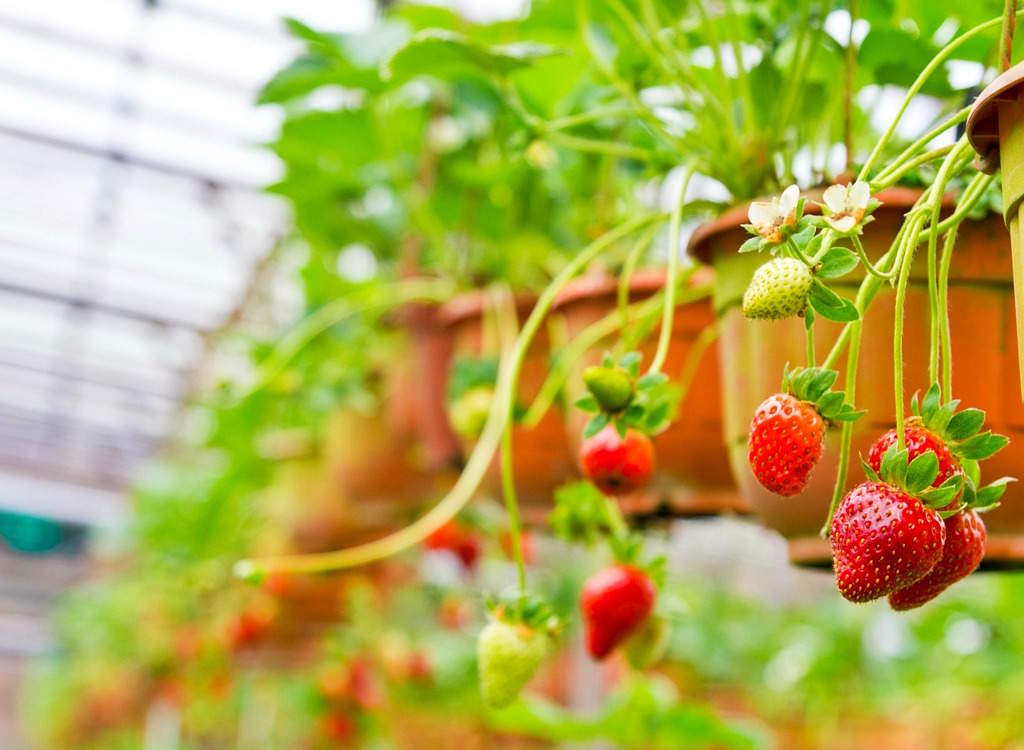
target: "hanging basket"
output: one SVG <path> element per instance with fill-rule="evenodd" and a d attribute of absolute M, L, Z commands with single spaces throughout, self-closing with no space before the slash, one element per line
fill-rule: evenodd
<path fill-rule="evenodd" d="M 634 515 L 667 515 L 675 518 L 749 512 L 750 508 L 733 481 L 723 437 L 717 344 L 712 343 L 700 357 L 691 385 L 680 406 L 678 419 L 654 439 L 656 461 L 655 474 L 649 487 L 642 492 L 623 499 L 623 510 Z M 616 311 L 618 278 L 602 275 L 582 277 L 570 283 L 558 297 L 554 310 L 564 316 L 569 338 Z M 710 301 L 706 298 L 677 307 L 664 372 L 677 382 L 700 335 L 715 322 Z M 630 282 L 630 302 L 637 302 L 662 290 L 666 278 L 663 270 L 635 272 Z M 613 337 L 586 354 L 575 366 L 567 381 L 571 402 L 584 395 L 580 387 L 583 369 L 599 361 Z M 578 454 L 587 414 L 572 408 L 568 420 L 574 456 Z M 655 353 L 658 325 L 640 347 L 644 363 L 649 363 Z M 692 282 L 708 281 L 711 275 L 699 273 Z"/>
<path fill-rule="evenodd" d="M 818 533 L 826 517 L 837 470 L 839 430 L 828 431 L 825 452 L 804 493 L 787 499 L 767 492 L 752 475 L 747 460 L 747 439 L 750 419 L 761 400 L 778 390 L 784 365 L 805 363 L 805 332 L 802 318 L 768 322 L 746 320 L 740 309 L 740 300 L 755 270 L 767 260 L 762 255 L 736 253 L 747 235 L 741 226 L 748 214 L 744 205 L 699 228 L 690 242 L 691 253 L 712 264 L 716 272 L 714 306 L 722 327 L 719 350 L 722 378 L 725 435 L 736 481 L 764 524 L 788 538 L 790 559 L 799 565 L 831 567 L 830 545 Z M 1016 340 L 1013 332 L 1014 302 L 1008 237 L 998 216 L 963 223 L 952 259 L 949 293 L 954 360 L 953 367 L 954 393 L 965 404 L 985 409 L 990 427 L 1010 437 L 1010 446 L 985 463 L 986 478 L 1017 474 L 1024 463 L 1024 410 L 1018 397 Z M 865 314 L 855 404 L 869 413 L 855 424 L 848 489 L 860 481 L 856 455 L 866 455 L 874 439 L 895 424 L 891 363 L 895 292 L 886 285 Z M 926 257 L 919 253 L 911 270 L 904 339 L 905 380 L 909 392 L 927 389 L 929 322 Z M 986 515 L 988 541 L 983 568 L 1024 567 L 1024 486 L 1012 484 L 999 509 Z M 868 256 L 879 257 L 896 236 L 905 213 L 921 194 L 915 190 L 894 187 L 876 196 L 883 202 L 862 238 Z M 817 352 L 827 352 L 841 331 L 842 325 L 818 318 L 814 327 Z M 854 273 L 835 285 L 840 293 L 852 299 L 860 279 Z"/>

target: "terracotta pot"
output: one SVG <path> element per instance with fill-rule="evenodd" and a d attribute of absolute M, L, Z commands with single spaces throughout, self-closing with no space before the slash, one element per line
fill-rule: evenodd
<path fill-rule="evenodd" d="M 656 470 L 650 486 L 642 492 L 622 500 L 624 509 L 635 514 L 665 513 L 671 516 L 699 516 L 730 512 L 747 513 L 749 507 L 732 479 L 722 431 L 717 346 L 712 344 L 702 357 L 688 393 L 680 405 L 679 419 L 655 438 Z M 618 279 L 602 275 L 583 277 L 570 283 L 559 296 L 555 309 L 564 316 L 570 338 L 616 310 Z M 715 321 L 709 298 L 677 307 L 672 330 L 672 338 L 664 370 L 670 378 L 677 380 L 699 335 Z M 639 271 L 631 278 L 630 301 L 641 300 L 662 290 L 665 278 L 663 270 Z M 571 402 L 583 395 L 582 370 L 599 361 L 606 347 L 598 345 L 576 365 L 567 382 Z M 578 455 L 587 414 L 572 408 L 568 416 L 569 432 L 574 457 Z M 655 352 L 659 326 L 655 327 L 640 348 L 645 364 L 649 363 Z M 711 274 L 709 270 L 694 278 L 694 284 L 710 281 Z"/>
<path fill-rule="evenodd" d="M 553 491 L 573 475 L 573 466 L 568 439 L 562 417 L 557 409 L 551 409 L 533 429 L 516 426 L 513 430 L 513 464 L 517 493 L 524 520 L 533 523 L 544 523 L 551 508 Z M 439 315 L 451 334 L 453 358 L 447 363 L 446 380 L 454 358 L 461 356 L 473 357 L 496 354 L 497 340 L 489 296 L 484 291 L 474 291 L 457 297 L 444 305 Z M 545 380 L 550 366 L 550 347 L 546 326 L 542 326 L 525 358 L 520 375 L 517 401 L 524 406 L 531 403 Z M 496 456 L 481 488 L 496 497 L 501 497 L 499 460 Z M 531 295 L 517 295 L 515 303 L 520 326 L 524 323 L 537 299 Z M 464 457 L 472 448 L 472 443 L 463 443 Z"/>
<path fill-rule="evenodd" d="M 750 416 L 763 399 L 777 390 L 784 364 L 805 362 L 805 336 L 802 318 L 776 322 L 749 321 L 743 317 L 738 303 L 755 269 L 766 261 L 766 256 L 735 252 L 747 236 L 740 224 L 746 221 L 746 207 L 741 207 L 700 228 L 691 239 L 691 252 L 712 263 L 716 273 L 715 308 L 722 327 L 719 349 L 724 395 L 724 424 L 734 474 L 741 489 L 765 524 L 788 538 L 790 558 L 795 563 L 813 566 L 831 566 L 828 543 L 817 535 L 825 519 L 837 468 L 838 429 L 827 434 L 827 449 L 806 491 L 797 497 L 783 498 L 766 492 L 751 474 L 745 455 Z M 954 360 L 954 393 L 964 404 L 986 409 L 990 428 L 1011 436 L 1011 445 L 984 465 L 985 478 L 1017 473 L 1024 462 L 1023 408 L 1018 397 L 1009 240 L 999 218 L 994 216 L 963 223 L 953 257 L 949 293 Z M 892 373 L 893 289 L 886 284 L 865 315 L 855 402 L 869 413 L 855 424 L 848 488 L 862 480 L 855 456 L 865 454 L 877 435 L 895 424 Z M 919 251 L 913 266 L 907 299 L 904 342 L 906 396 L 927 389 L 928 331 L 927 274 L 924 253 Z M 1024 486 L 1015 483 L 1005 495 L 1002 506 L 985 517 L 989 532 L 985 568 L 1024 565 Z M 876 258 L 888 247 L 918 191 L 892 188 L 877 196 L 884 202 L 862 238 L 869 257 Z M 816 348 L 820 357 L 832 346 L 842 326 L 819 318 L 815 325 Z M 860 279 L 855 272 L 834 285 L 842 295 L 852 298 Z"/>

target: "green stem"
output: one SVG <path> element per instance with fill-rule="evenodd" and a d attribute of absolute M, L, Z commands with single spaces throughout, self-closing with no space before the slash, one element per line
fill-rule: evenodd
<path fill-rule="evenodd" d="M 603 107 L 596 107 L 586 112 L 566 116 L 547 121 L 543 124 L 542 131 L 548 133 L 572 128 L 591 123 L 598 120 L 630 114 L 634 110 L 630 107 L 624 107 L 620 105 L 611 105 Z"/>
<path fill-rule="evenodd" d="M 921 154 L 900 166 L 897 170 L 878 175 L 871 183 L 871 189 L 873 193 L 884 189 L 898 183 L 906 174 L 923 165 L 944 157 L 953 149 L 955 144 L 950 144 Z"/>
<path fill-rule="evenodd" d="M 520 515 L 515 485 L 512 446 L 512 439 L 514 423 L 514 398 L 509 402 L 500 444 L 500 474 L 503 497 L 508 517 L 513 556 L 517 571 L 520 608 L 526 597 L 526 572 L 522 549 Z M 517 324 L 514 297 L 508 286 L 503 286 L 502 291 L 492 290 L 501 343 L 501 350 L 503 354 L 512 350 L 517 336 Z"/>
<path fill-rule="evenodd" d="M 820 534 L 825 537 L 829 536 L 832 520 L 842 498 L 848 474 L 852 440 L 853 423 L 848 421 L 842 423 L 837 475 L 833 490 L 833 494 L 825 523 Z M 847 358 L 845 380 L 845 393 L 847 402 L 854 403 L 856 392 L 856 379 L 862 331 L 862 321 L 858 320 L 851 323 L 847 326 L 846 330 L 850 331 L 850 346 Z"/>
<path fill-rule="evenodd" d="M 989 30 L 1002 23 L 1003 17 L 998 17 L 976 26 L 950 42 L 938 52 L 911 85 L 901 106 L 887 130 L 877 142 L 868 159 L 863 166 L 858 176 L 859 180 L 865 180 L 894 133 L 898 124 L 910 103 L 914 99 L 928 79 L 945 61 L 956 49 L 971 39 Z"/>
<path fill-rule="evenodd" d="M 900 258 L 899 275 L 896 287 L 894 319 L 893 346 L 894 408 L 896 420 L 897 449 L 902 451 L 906 447 L 904 419 L 905 410 L 904 397 L 903 340 L 905 313 L 905 304 L 910 271 L 915 253 L 917 232 L 925 220 L 924 215 L 910 221 L 915 224 L 911 227 L 910 239 L 907 243 Z"/>
<path fill-rule="evenodd" d="M 381 539 L 354 547 L 324 553 L 241 560 L 235 566 L 236 576 L 249 578 L 275 570 L 314 573 L 353 567 L 388 557 L 417 544 L 454 517 L 472 497 L 491 463 L 510 415 L 519 376 L 527 351 L 560 290 L 581 270 L 610 246 L 643 227 L 665 218 L 664 214 L 658 213 L 634 218 L 609 231 L 580 251 L 563 269 L 541 294 L 508 356 L 502 359 L 495 395 L 484 429 L 463 470 L 449 493 L 429 511 L 410 525 Z"/>
<path fill-rule="evenodd" d="M 878 174 L 871 184 L 875 185 L 877 180 L 888 180 L 889 175 L 904 165 L 910 158 L 938 136 L 966 120 L 971 111 L 972 107 L 968 106 L 961 109 L 945 120 L 933 127 L 910 144 Z"/>
<path fill-rule="evenodd" d="M 323 306 L 300 322 L 284 336 L 274 349 L 258 366 L 253 383 L 238 396 L 239 400 L 259 391 L 281 372 L 310 343 L 331 328 L 359 315 L 386 311 L 412 302 L 439 302 L 449 298 L 454 291 L 454 286 L 449 282 L 430 279 L 409 279 L 374 288 L 372 298 L 354 300 L 349 297 L 338 299 Z"/>
<path fill-rule="evenodd" d="M 809 324 L 805 319 L 806 349 L 807 367 L 812 369 L 815 365 L 815 347 L 813 325 L 813 319 Z"/>
<path fill-rule="evenodd" d="M 629 318 L 629 298 L 632 277 L 642 255 L 649 247 L 657 232 L 657 227 L 652 227 L 644 233 L 631 249 L 622 267 L 617 292 L 617 306 L 623 331 L 628 330 Z"/>
<path fill-rule="evenodd" d="M 562 132 L 556 131 L 548 134 L 548 140 L 556 144 L 582 152 L 607 154 L 632 159 L 636 161 L 650 162 L 654 161 L 654 155 L 648 150 L 615 142 L 574 136 Z"/>
<path fill-rule="evenodd" d="M 693 168 L 687 168 L 680 190 L 678 199 L 672 213 L 670 223 L 669 251 L 666 274 L 663 312 L 657 347 L 648 371 L 650 373 L 659 373 L 667 357 L 670 345 L 675 312 L 676 287 L 678 272 L 680 248 L 681 219 L 687 190 L 694 173 Z"/>
<path fill-rule="evenodd" d="M 785 243 L 785 247 L 794 257 L 802 262 L 810 268 L 814 268 L 817 263 L 806 257 L 804 253 L 800 250 L 792 239 L 793 238 L 788 238 Z"/>
<path fill-rule="evenodd" d="M 894 274 L 882 272 L 875 266 L 870 261 L 858 236 L 853 233 L 850 238 L 865 270 L 871 275 L 883 281 L 889 281 L 894 278 Z"/>

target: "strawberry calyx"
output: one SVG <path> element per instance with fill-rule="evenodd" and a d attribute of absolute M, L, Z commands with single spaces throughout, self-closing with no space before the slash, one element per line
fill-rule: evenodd
<path fill-rule="evenodd" d="M 817 367 L 789 369 L 788 363 L 784 369 L 782 384 L 782 392 L 790 394 L 799 400 L 811 403 L 824 420 L 829 423 L 855 421 L 867 412 L 855 410 L 853 405 L 845 401 L 845 392 L 830 390 L 838 376 L 838 371 Z"/>
<path fill-rule="evenodd" d="M 551 638 L 556 638 L 564 624 L 545 599 L 531 592 L 520 593 L 518 590 L 505 592 L 497 596 L 487 596 L 486 605 L 493 619 L 513 626 L 520 626 L 546 635 Z"/>
<path fill-rule="evenodd" d="M 1017 481 L 1012 477 L 1002 477 L 984 486 L 980 486 L 980 461 L 987 459 L 1008 445 L 1009 439 L 990 430 L 983 430 L 986 415 L 983 410 L 971 407 L 957 411 L 960 402 L 957 398 L 942 402 L 938 383 L 931 385 L 922 400 L 916 392 L 911 400 L 911 417 L 905 421 L 905 425 L 917 425 L 933 434 L 946 445 L 950 452 L 964 470 L 963 493 L 957 506 L 952 509 L 943 509 L 943 518 L 970 507 L 979 512 L 986 512 L 998 507 L 999 500 L 1010 482 Z"/>
<path fill-rule="evenodd" d="M 604 353 L 601 365 L 587 368 L 582 377 L 588 393 L 576 402 L 575 407 L 593 415 L 584 428 L 583 437 L 588 440 L 609 425 L 613 424 L 621 439 L 625 437 L 630 427 L 648 435 L 655 435 L 668 427 L 678 405 L 680 394 L 678 387 L 671 384 L 662 372 L 649 372 L 641 376 L 639 372 L 642 355 L 635 350 L 625 354 L 616 362 L 610 353 Z"/>

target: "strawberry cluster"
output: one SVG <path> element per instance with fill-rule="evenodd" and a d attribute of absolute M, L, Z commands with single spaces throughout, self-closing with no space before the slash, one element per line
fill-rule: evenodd
<path fill-rule="evenodd" d="M 616 362 L 606 353 L 600 366 L 588 367 L 582 377 L 589 393 L 575 404 L 578 408 L 593 415 L 585 426 L 579 460 L 582 473 L 607 495 L 618 496 L 638 491 L 647 485 L 653 473 L 655 460 L 654 448 L 650 436 L 664 429 L 668 424 L 678 396 L 663 374 L 656 371 L 639 376 L 641 356 L 638 352 L 629 352 Z"/>
<path fill-rule="evenodd" d="M 958 400 L 941 403 L 938 385 L 934 385 L 919 404 L 916 395 L 912 403 L 912 415 L 904 424 L 904 449 L 900 449 L 896 429 L 883 434 L 871 448 L 863 468 L 868 479 L 849 492 L 839 504 L 830 527 L 837 585 L 843 597 L 858 603 L 886 597 L 894 610 L 905 610 L 919 607 L 977 569 L 984 555 L 986 531 L 980 514 L 995 507 L 1010 479 L 1005 477 L 979 489 L 979 461 L 989 457 L 1009 443 L 1005 437 L 981 430 L 985 416 L 981 410 L 969 408 L 957 412 Z"/>

